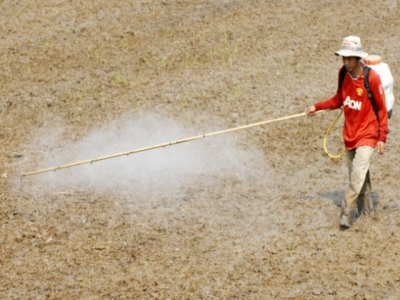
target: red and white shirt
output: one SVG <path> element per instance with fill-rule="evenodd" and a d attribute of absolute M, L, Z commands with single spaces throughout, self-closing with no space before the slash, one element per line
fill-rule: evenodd
<path fill-rule="evenodd" d="M 344 121 L 343 136 L 346 149 L 351 150 L 360 146 L 367 146 L 376 147 L 378 141 L 386 142 L 388 127 L 388 115 L 386 105 L 386 99 L 380 77 L 372 68 L 369 73 L 369 81 L 372 94 L 378 108 L 379 122 L 376 116 L 364 84 L 364 72 L 357 78 L 353 78 L 347 71 L 341 89 L 338 88 L 337 92 L 334 96 L 327 100 L 316 103 L 315 106 L 316 110 L 333 109 L 343 107 L 344 113 Z"/>

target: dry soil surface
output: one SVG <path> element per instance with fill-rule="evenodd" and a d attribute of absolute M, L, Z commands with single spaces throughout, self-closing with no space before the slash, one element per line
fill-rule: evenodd
<path fill-rule="evenodd" d="M 378 209 L 374 215 L 358 219 L 349 231 L 340 231 L 338 221 L 341 200 L 347 185 L 347 172 L 344 158 L 330 159 L 323 151 L 324 135 L 338 112 L 323 112 L 312 118 L 302 116 L 284 120 L 278 118 L 301 114 L 308 105 L 331 96 L 335 92 L 341 60 L 334 55 L 346 35 L 359 35 L 367 52 L 381 55 L 391 68 L 395 83 L 395 98 L 400 96 L 396 83 L 400 81 L 400 31 L 399 4 L 397 0 L 355 1 L 168 0 L 156 1 L 0 0 L 0 299 L 400 299 L 400 201 L 398 194 L 399 168 L 400 114 L 395 104 L 385 155 L 374 154 L 371 169 L 374 194 Z M 50 168 L 224 130 L 268 120 L 273 122 L 165 147 L 68 168 L 21 177 L 28 172 Z M 328 141 L 329 150 L 336 154 L 342 150 L 341 128 L 343 121 L 341 116 Z"/>

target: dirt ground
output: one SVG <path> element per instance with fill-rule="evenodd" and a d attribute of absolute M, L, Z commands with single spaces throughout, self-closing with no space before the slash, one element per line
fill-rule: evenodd
<path fill-rule="evenodd" d="M 338 112 L 323 112 L 312 118 L 302 116 L 167 147 L 79 166 L 22 177 L 26 173 L 259 122 L 302 113 L 308 105 L 331 96 L 335 91 L 341 60 L 334 55 L 346 35 L 359 35 L 367 52 L 381 55 L 391 68 L 395 83 L 395 100 L 399 99 L 400 65 L 399 54 L 400 8 L 397 0 L 357 1 L 184 0 L 154 1 L 1 0 L 0 6 L 0 299 L 400 299 L 400 201 L 398 197 L 400 136 L 399 113 L 395 103 L 385 156 L 374 155 L 371 169 L 374 194 L 378 209 L 374 215 L 358 219 L 349 231 L 339 231 L 339 205 L 347 185 L 347 172 L 344 158 L 330 159 L 323 151 L 323 137 Z M 327 142 L 333 154 L 342 150 L 340 118 Z"/>

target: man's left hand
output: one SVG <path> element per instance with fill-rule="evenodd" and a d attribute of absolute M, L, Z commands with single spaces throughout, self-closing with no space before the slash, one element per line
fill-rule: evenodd
<path fill-rule="evenodd" d="M 381 155 L 382 155 L 385 151 L 386 146 L 384 142 L 380 141 L 378 141 L 377 146 L 377 153 Z"/>

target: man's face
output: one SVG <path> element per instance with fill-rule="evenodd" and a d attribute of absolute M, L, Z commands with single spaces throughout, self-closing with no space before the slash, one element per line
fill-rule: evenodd
<path fill-rule="evenodd" d="M 343 64 L 348 72 L 350 72 L 354 71 L 356 67 L 358 62 L 358 58 L 356 57 L 342 57 L 343 63 Z"/>

